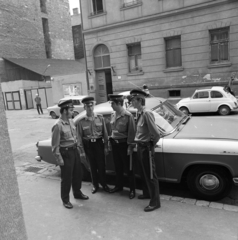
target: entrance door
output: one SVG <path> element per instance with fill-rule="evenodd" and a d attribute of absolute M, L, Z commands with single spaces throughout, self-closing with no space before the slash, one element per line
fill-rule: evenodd
<path fill-rule="evenodd" d="M 107 96 L 109 95 L 107 94 L 111 94 L 113 93 L 112 80 L 111 74 L 111 70 L 106 70 L 105 72 L 106 84 Z"/>
<path fill-rule="evenodd" d="M 14 91 L 16 92 L 7 92 L 5 93 L 6 99 L 6 103 L 8 111 L 9 110 L 19 110 L 23 109 L 21 107 L 20 95 L 19 91 Z"/>
<path fill-rule="evenodd" d="M 32 96 L 31 90 L 25 90 L 25 96 L 27 109 L 33 109 L 34 108 Z"/>
<path fill-rule="evenodd" d="M 41 104 L 42 108 L 47 108 L 46 95 L 46 94 L 44 87 L 43 89 L 38 89 L 39 95 L 39 96 L 41 99 Z"/>
<path fill-rule="evenodd" d="M 107 101 L 107 96 L 106 81 L 105 72 L 103 71 L 99 71 L 97 72 L 96 73 L 96 78 L 98 93 L 98 103 L 102 103 Z"/>

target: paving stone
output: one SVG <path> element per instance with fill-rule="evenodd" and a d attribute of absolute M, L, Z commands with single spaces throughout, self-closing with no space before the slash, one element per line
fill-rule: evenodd
<path fill-rule="evenodd" d="M 46 171 L 48 169 L 46 168 L 43 169 L 37 172 L 39 174 L 40 174 Z"/>
<path fill-rule="evenodd" d="M 224 205 L 225 204 L 213 202 L 210 202 L 209 206 L 210 208 L 223 209 Z"/>
<path fill-rule="evenodd" d="M 161 199 L 166 200 L 170 200 L 172 196 L 166 195 L 161 194 L 160 197 Z"/>
<path fill-rule="evenodd" d="M 35 175 L 35 173 L 33 172 L 24 172 L 24 175 L 31 176 Z"/>
<path fill-rule="evenodd" d="M 180 197 L 171 197 L 171 199 L 169 200 L 181 202 L 184 198 Z"/>
<path fill-rule="evenodd" d="M 196 203 L 197 206 L 202 206 L 206 207 L 210 205 L 208 204 L 211 202 L 200 200 L 199 199 Z"/>
<path fill-rule="evenodd" d="M 226 211 L 231 211 L 238 212 L 238 206 L 234 206 L 225 204 L 224 205 L 223 209 L 228 210 Z"/>
<path fill-rule="evenodd" d="M 195 204 L 197 200 L 196 199 L 184 198 L 182 201 L 182 203 L 186 203 L 195 205 Z"/>

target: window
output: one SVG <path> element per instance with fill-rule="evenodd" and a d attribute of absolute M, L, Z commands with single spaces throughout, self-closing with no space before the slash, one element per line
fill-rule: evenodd
<path fill-rule="evenodd" d="M 41 12 L 46 13 L 47 13 L 46 6 L 46 0 L 40 0 L 40 4 Z"/>
<path fill-rule="evenodd" d="M 94 59 L 95 69 L 105 68 L 106 67 L 110 67 L 110 56 L 109 51 L 107 47 L 105 45 L 101 44 L 102 45 L 98 45 L 94 51 Z"/>
<path fill-rule="evenodd" d="M 137 4 L 139 1 L 137 0 L 124 0 L 123 5 L 123 7 L 126 7 Z"/>
<path fill-rule="evenodd" d="M 72 100 L 74 106 L 75 105 L 80 105 L 81 104 L 79 100 Z"/>
<path fill-rule="evenodd" d="M 137 44 L 127 45 L 128 53 L 128 54 L 129 72 L 134 73 L 132 72 L 137 72 L 142 71 L 142 67 L 141 52 L 141 44 L 139 43 L 135 43 Z"/>
<path fill-rule="evenodd" d="M 211 98 L 223 98 L 223 96 L 220 92 L 216 91 L 211 91 Z"/>
<path fill-rule="evenodd" d="M 180 92 L 182 91 L 179 90 L 169 90 L 169 97 L 176 97 L 180 96 Z"/>
<path fill-rule="evenodd" d="M 219 29 L 211 31 L 210 30 L 210 35 L 211 43 L 210 41 L 211 47 L 211 62 L 213 63 L 217 62 L 221 62 L 229 60 L 229 50 L 228 52 L 229 44 L 229 28 L 222 28 L 224 29 Z"/>
<path fill-rule="evenodd" d="M 103 9 L 103 0 L 92 0 L 92 15 L 94 15 L 99 14 L 104 12 Z"/>
<path fill-rule="evenodd" d="M 209 98 L 209 93 L 206 91 L 202 92 L 198 92 L 194 95 L 193 99 L 207 98 Z"/>
<path fill-rule="evenodd" d="M 182 66 L 181 51 L 181 37 L 179 36 L 180 37 L 176 37 L 165 39 L 166 49 L 166 68 L 175 67 L 180 67 Z"/>

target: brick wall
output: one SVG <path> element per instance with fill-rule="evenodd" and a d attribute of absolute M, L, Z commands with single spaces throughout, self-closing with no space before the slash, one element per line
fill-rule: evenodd
<path fill-rule="evenodd" d="M 47 14 L 41 12 L 40 5 L 40 0 L 23 0 L 19 1 L 13 0 L 0 0 L 0 58 L 4 57 L 19 58 L 46 58 L 42 21 L 42 17 L 47 18 L 49 23 L 49 27 L 51 42 L 52 54 L 52 58 L 59 59 L 74 59 L 74 53 L 72 37 L 71 22 L 68 0 L 46 0 L 46 6 Z M 4 61 L 0 61 L 0 75 L 3 81 L 6 77 L 4 71 Z"/>

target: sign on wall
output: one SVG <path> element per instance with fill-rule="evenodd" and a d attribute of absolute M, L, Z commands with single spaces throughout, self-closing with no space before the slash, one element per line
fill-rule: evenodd
<path fill-rule="evenodd" d="M 76 83 L 78 84 L 69 84 L 63 85 L 63 87 L 64 97 L 71 96 L 77 96 L 82 95 L 82 84 L 80 83 Z"/>

